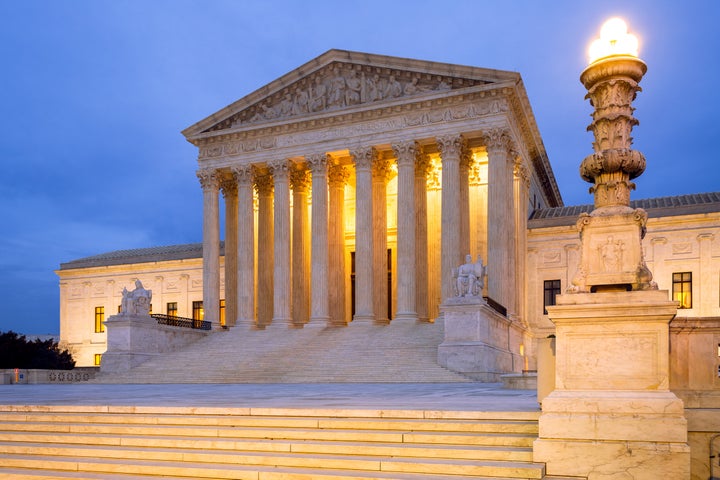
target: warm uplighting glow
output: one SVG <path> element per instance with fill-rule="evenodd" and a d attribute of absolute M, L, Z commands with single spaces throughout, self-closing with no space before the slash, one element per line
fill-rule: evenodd
<path fill-rule="evenodd" d="M 589 56 L 590 64 L 606 57 L 617 55 L 628 55 L 637 57 L 639 42 L 635 35 L 628 33 L 627 23 L 618 17 L 607 20 L 603 25 L 600 32 L 600 38 L 593 41 L 589 48 Z"/>

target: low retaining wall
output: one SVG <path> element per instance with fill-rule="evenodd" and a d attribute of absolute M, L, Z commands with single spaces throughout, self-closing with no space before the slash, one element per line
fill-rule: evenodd
<path fill-rule="evenodd" d="M 80 367 L 70 370 L 29 369 L 0 369 L 0 384 L 56 384 L 79 383 L 86 382 L 93 379 L 99 370 L 97 367 Z"/>

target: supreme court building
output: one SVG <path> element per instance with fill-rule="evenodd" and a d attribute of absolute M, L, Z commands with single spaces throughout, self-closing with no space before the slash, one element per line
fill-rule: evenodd
<path fill-rule="evenodd" d="M 183 135 L 199 149 L 199 177 L 203 190 L 203 304 L 220 305 L 219 192 L 225 200 L 225 313 L 228 325 L 301 325 L 310 321 L 342 326 L 350 322 L 427 321 L 438 316 L 438 305 L 452 294 L 452 269 L 463 263 L 466 253 L 488 259 L 487 297 L 504 307 L 511 318 L 522 318 L 524 240 L 529 207 L 558 207 L 562 202 L 519 74 L 332 50 L 185 130 Z M 205 309 L 205 320 L 217 323 L 219 309 Z"/>
<path fill-rule="evenodd" d="M 441 315 L 441 305 L 454 295 L 453 270 L 465 262 L 466 254 L 487 264 L 487 276 L 482 294 L 520 335 L 521 354 L 529 357 L 525 367 L 535 368 L 535 342 L 555 332 L 544 308 L 569 287 L 577 269 L 580 243 L 575 225 L 576 216 L 592 206 L 564 207 L 522 80 L 518 73 L 336 50 L 331 50 L 186 129 L 182 134 L 198 148 L 198 177 L 203 193 L 203 245 L 180 245 L 113 252 L 63 263 L 59 270 L 61 298 L 61 341 L 81 365 L 98 364 L 107 346 L 103 320 L 117 311 L 123 289 L 139 278 L 153 293 L 153 312 L 208 321 L 216 328 L 300 328 L 307 324 L 351 327 L 356 323 L 432 322 Z M 650 214 L 643 249 L 657 283 L 681 302 L 682 319 L 718 319 L 720 306 L 720 196 L 716 193 L 637 201 Z M 718 385 L 719 355 L 712 355 L 713 364 L 702 376 L 703 385 Z M 708 330 L 707 345 L 718 345 L 716 328 Z M 220 239 L 220 213 L 225 214 L 225 237 Z M 693 374 L 678 368 L 688 383 Z"/>

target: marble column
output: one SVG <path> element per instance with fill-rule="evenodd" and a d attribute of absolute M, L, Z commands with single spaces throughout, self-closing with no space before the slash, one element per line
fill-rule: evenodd
<path fill-rule="evenodd" d="M 274 271 L 273 194 L 273 177 L 268 172 L 256 173 L 255 180 L 255 186 L 259 197 L 258 214 L 258 239 L 257 306 L 258 328 L 264 328 L 271 324 L 273 316 L 273 290 Z"/>
<path fill-rule="evenodd" d="M 221 183 L 221 188 L 225 203 L 225 243 L 224 248 L 225 266 L 225 297 L 226 301 L 225 316 L 225 326 L 230 327 L 235 325 L 237 314 L 237 273 L 238 215 L 238 190 L 236 181 L 233 177 L 225 180 Z"/>
<path fill-rule="evenodd" d="M 219 327 L 219 290 L 220 282 L 219 259 L 220 254 L 219 223 L 219 190 L 221 177 L 216 169 L 204 168 L 199 170 L 197 174 L 203 190 L 203 292 L 204 320 L 211 322 L 213 328 Z"/>
<path fill-rule="evenodd" d="M 515 269 L 516 287 L 513 291 L 514 297 L 511 302 L 512 308 L 508 308 L 510 315 L 518 318 L 524 325 L 528 326 L 528 320 L 526 314 L 526 274 L 527 228 L 530 176 L 527 167 L 521 162 L 515 162 L 513 175 L 514 181 L 514 203 L 515 223 L 514 227 L 515 249 L 514 253 L 515 259 Z"/>
<path fill-rule="evenodd" d="M 416 215 L 415 234 L 416 239 L 415 262 L 416 288 L 416 310 L 419 322 L 429 322 L 428 298 L 429 294 L 429 266 L 428 243 L 427 196 L 427 176 L 430 166 L 430 161 L 427 155 L 423 152 L 422 147 L 418 147 L 416 154 L 414 178 L 415 184 L 415 211 Z"/>
<path fill-rule="evenodd" d="M 460 173 L 459 169 L 460 157 L 464 143 L 463 138 L 459 135 L 447 135 L 436 139 L 440 150 L 442 165 L 441 220 L 441 302 L 454 296 L 452 270 L 463 263 L 464 254 L 461 250 L 461 218 Z"/>
<path fill-rule="evenodd" d="M 310 239 L 310 232 L 308 220 L 308 209 L 309 171 L 303 166 L 292 170 L 290 177 L 291 186 L 293 191 L 292 239 L 292 324 L 296 327 L 301 327 L 308 322 L 309 318 L 310 299 L 309 295 Z"/>
<path fill-rule="evenodd" d="M 488 297 L 506 308 L 511 309 L 515 287 L 515 215 L 513 209 L 513 168 L 514 164 L 512 151 L 513 143 L 507 131 L 499 128 L 491 130 L 486 133 L 485 139 L 488 155 L 488 246 L 487 277 Z"/>
<path fill-rule="evenodd" d="M 274 257 L 273 280 L 273 323 L 277 326 L 290 325 L 292 321 L 291 316 L 291 261 L 290 238 L 290 208 L 289 175 L 292 163 L 288 160 L 277 160 L 269 164 L 274 182 L 274 240 L 273 245 Z"/>
<path fill-rule="evenodd" d="M 409 321 L 416 322 L 418 318 L 416 307 L 416 237 L 415 184 L 415 160 L 418 148 L 414 141 L 410 141 L 391 145 L 397 160 L 398 171 L 397 218 L 397 307 L 394 321 Z"/>
<path fill-rule="evenodd" d="M 389 300 L 388 289 L 388 273 L 387 236 L 387 184 L 390 173 L 389 162 L 379 154 L 373 161 L 372 176 L 373 240 L 373 292 L 375 323 L 380 324 L 389 324 L 388 307 Z"/>
<path fill-rule="evenodd" d="M 328 288 L 330 315 L 330 326 L 347 326 L 345 296 L 345 243 L 344 218 L 344 190 L 348 177 L 348 173 L 343 165 L 333 164 L 328 169 L 329 201 L 328 232 L 328 242 L 329 264 L 328 269 L 329 281 Z"/>
<path fill-rule="evenodd" d="M 377 156 L 377 152 L 372 148 L 362 148 L 350 152 L 355 164 L 356 190 L 356 207 L 355 240 L 356 244 L 355 259 L 355 310 L 353 323 L 372 323 L 376 319 L 373 307 L 373 217 L 372 178 L 371 170 L 373 161 Z"/>
<path fill-rule="evenodd" d="M 326 153 L 309 155 L 306 159 L 312 175 L 312 221 L 311 260 L 311 304 L 310 323 L 326 323 L 330 320 L 328 290 L 328 180 L 327 176 L 328 168 L 328 158 Z"/>
<path fill-rule="evenodd" d="M 255 325 L 255 237 L 253 187 L 253 169 L 249 164 L 232 168 L 233 175 L 237 183 L 238 212 L 237 217 L 238 232 L 237 251 L 237 293 L 236 308 L 237 316 L 236 325 L 246 328 Z"/>
<path fill-rule="evenodd" d="M 468 146 L 464 144 L 461 149 L 459 167 L 459 184 L 460 206 L 460 250 L 463 255 L 471 254 L 472 250 L 470 244 L 470 209 L 469 186 L 469 173 L 472 160 L 472 152 Z"/>

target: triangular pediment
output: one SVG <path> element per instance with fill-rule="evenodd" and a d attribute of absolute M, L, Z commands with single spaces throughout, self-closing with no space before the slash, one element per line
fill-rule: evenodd
<path fill-rule="evenodd" d="M 293 121 L 334 112 L 378 106 L 407 99 L 409 101 L 450 91 L 491 84 L 512 83 L 519 81 L 519 74 L 511 72 L 338 50 L 331 50 L 239 100 L 183 131 L 188 139 L 227 130 L 250 128 L 278 122 Z"/>

